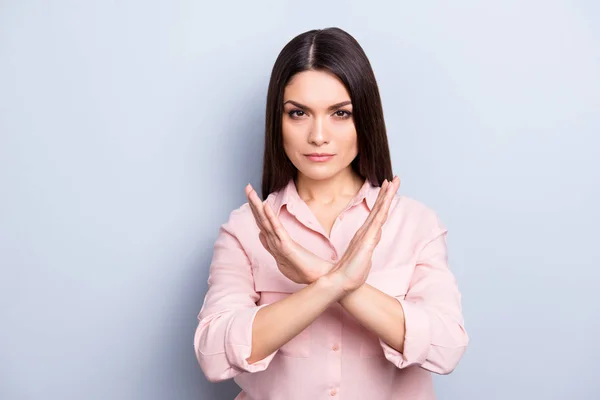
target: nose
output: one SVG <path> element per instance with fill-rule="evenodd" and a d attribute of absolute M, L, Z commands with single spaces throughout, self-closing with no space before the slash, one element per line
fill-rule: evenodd
<path fill-rule="evenodd" d="M 325 128 L 321 118 L 315 118 L 313 123 L 311 125 L 309 134 L 308 139 L 309 143 L 318 146 L 320 146 L 328 142 L 326 135 Z"/>

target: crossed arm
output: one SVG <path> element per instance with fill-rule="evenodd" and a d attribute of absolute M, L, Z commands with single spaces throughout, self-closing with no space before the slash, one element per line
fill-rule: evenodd
<path fill-rule="evenodd" d="M 251 187 L 247 187 L 246 191 L 253 214 L 261 231 L 260 238 L 263 245 L 275 258 L 282 273 L 295 282 L 309 284 L 305 288 L 279 301 L 260 309 L 254 320 L 252 330 L 252 352 L 247 361 L 251 363 L 264 359 L 298 334 L 308 326 L 333 303 L 338 302 L 365 327 L 374 333 L 395 350 L 402 353 L 404 338 L 404 314 L 402 306 L 396 299 L 365 283 L 371 266 L 371 255 L 381 236 L 381 229 L 387 217 L 391 201 L 399 186 L 399 180 L 396 176 L 392 182 L 385 181 L 371 212 L 364 224 L 357 232 L 344 256 L 337 264 L 331 264 L 319 258 L 294 242 L 289 236 L 270 207 L 261 201 Z M 276 325 L 279 329 L 271 329 Z"/>
<path fill-rule="evenodd" d="M 257 372 L 267 368 L 277 349 L 302 331 L 333 303 L 338 302 L 364 326 L 378 336 L 385 357 L 398 368 L 416 365 L 436 373 L 450 373 L 458 363 L 468 343 L 468 337 L 464 329 L 458 288 L 453 275 L 447 267 L 445 229 L 434 221 L 426 224 L 431 233 L 422 239 L 416 251 L 418 256 L 406 295 L 393 297 L 365 283 L 371 266 L 371 256 L 381 233 L 381 226 L 387 217 L 386 192 L 383 186 L 379 197 L 364 225 L 358 231 L 337 265 L 326 262 L 293 242 L 282 228 L 270 207 L 264 207 L 262 215 L 252 208 L 253 203 L 264 205 L 248 188 L 249 204 L 260 229 L 259 237 L 264 246 L 274 257 L 281 272 L 294 282 L 308 284 L 304 288 L 274 303 L 256 306 L 260 295 L 255 292 L 250 261 L 242 269 L 239 261 L 247 257 L 236 236 L 235 228 L 240 223 L 225 224 L 216 242 L 209 280 L 209 290 L 200 314 L 194 341 L 197 358 L 208 380 L 218 381 L 230 378 L 244 372 Z M 388 203 L 398 187 L 392 188 L 387 196 Z M 271 231 L 271 237 L 266 232 L 266 223 Z"/>

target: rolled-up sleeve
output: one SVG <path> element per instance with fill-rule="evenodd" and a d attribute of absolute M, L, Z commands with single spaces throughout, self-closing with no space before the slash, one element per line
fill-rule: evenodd
<path fill-rule="evenodd" d="M 235 233 L 235 229 L 243 221 L 235 220 L 236 214 L 235 210 L 227 223 L 221 226 L 214 246 L 208 281 L 208 290 L 198 317 L 198 324 L 194 337 L 194 347 L 197 359 L 207 379 L 214 382 L 228 379 L 245 372 L 258 372 L 266 369 L 277 351 L 263 359 L 250 364 L 246 361 L 252 350 L 252 325 L 257 312 L 262 306 L 256 306 L 259 296 L 255 291 L 251 264 L 248 256 Z"/>
<path fill-rule="evenodd" d="M 405 333 L 403 353 L 399 352 L 380 339 L 380 343 L 387 359 L 399 368 L 417 365 L 434 373 L 447 374 L 453 371 L 462 357 L 469 342 L 469 338 L 464 327 L 460 294 L 456 280 L 448 266 L 446 237 L 447 231 L 436 218 L 436 225 L 422 242 L 414 272 L 406 296 L 396 297 L 404 309 Z"/>

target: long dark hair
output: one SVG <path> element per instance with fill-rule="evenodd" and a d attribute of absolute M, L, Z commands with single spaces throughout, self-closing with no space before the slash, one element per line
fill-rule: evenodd
<path fill-rule="evenodd" d="M 283 145 L 282 130 L 283 98 L 284 90 L 291 77 L 300 72 L 308 70 L 323 70 L 334 74 L 342 81 L 349 93 L 353 108 L 353 119 L 357 134 L 358 154 L 351 164 L 354 171 L 362 177 L 368 179 L 374 186 L 380 186 L 385 179 L 392 180 L 393 174 L 382 106 L 378 86 L 370 62 L 360 45 L 350 34 L 339 28 L 332 28 L 310 30 L 295 37 L 284 47 L 278 56 L 273 67 L 268 88 L 266 107 L 265 140 L 262 181 L 262 193 L 263 199 L 273 192 L 280 190 L 293 178 L 297 177 L 297 170 L 285 153 Z"/>

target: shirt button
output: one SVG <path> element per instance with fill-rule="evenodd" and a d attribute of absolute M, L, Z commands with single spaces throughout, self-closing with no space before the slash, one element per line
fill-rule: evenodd
<path fill-rule="evenodd" d="M 339 219 L 340 221 L 344 219 L 344 217 L 342 213 L 339 217 Z"/>
<path fill-rule="evenodd" d="M 332 347 L 333 352 L 334 351 L 338 351 L 340 348 L 338 344 L 334 344 Z"/>
<path fill-rule="evenodd" d="M 332 389 L 329 394 L 331 395 L 329 396 L 336 396 L 337 392 L 337 391 L 336 389 Z"/>
<path fill-rule="evenodd" d="M 331 259 L 332 261 L 336 261 L 337 259 L 337 257 L 335 253 L 331 255 Z"/>

